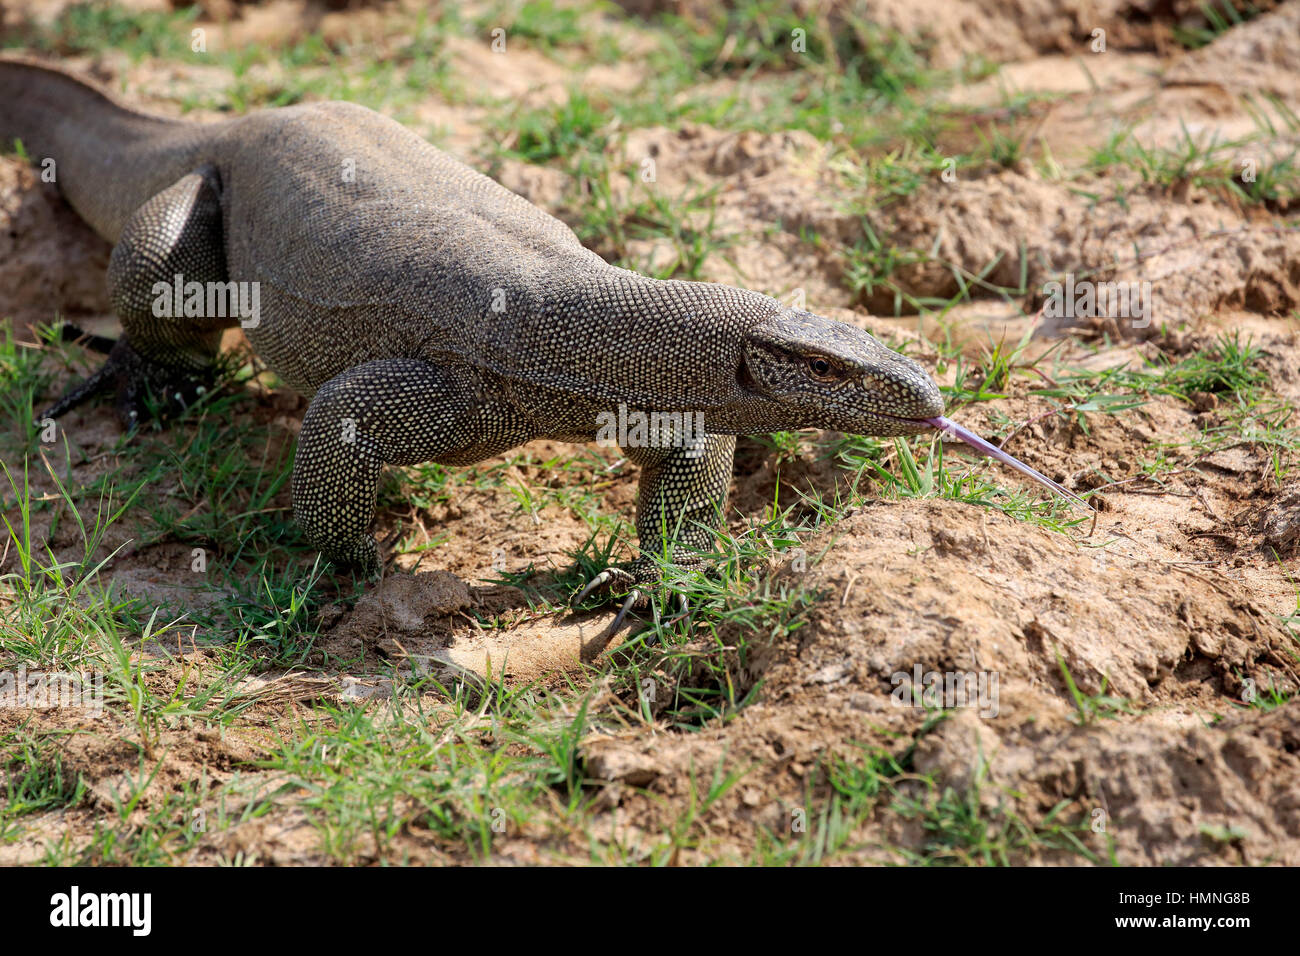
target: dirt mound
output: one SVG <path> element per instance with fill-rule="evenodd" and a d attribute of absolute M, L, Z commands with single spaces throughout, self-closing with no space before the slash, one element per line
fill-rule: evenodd
<path fill-rule="evenodd" d="M 1269 13 L 1224 33 L 1203 48 L 1190 52 L 1170 66 L 1164 77 L 1165 84 L 1196 84 L 1213 83 L 1236 93 L 1262 93 L 1276 96 L 1291 104 L 1300 103 L 1300 4 L 1288 3 Z"/>
<path fill-rule="evenodd" d="M 1123 548 L 1094 546 L 1126 535 L 1122 520 L 1100 520 L 1091 547 L 1081 547 L 1055 534 L 954 503 L 881 503 L 863 509 L 838 527 L 833 549 L 808 575 L 806 584 L 836 597 L 814 613 L 816 640 L 806 640 L 795 657 L 780 647 L 754 664 L 771 689 L 803 684 L 836 664 L 850 683 L 885 691 L 892 675 L 914 671 L 995 671 L 1006 695 L 1001 713 L 1014 718 L 1019 708 L 1038 709 L 1054 699 L 1065 710 L 1073 706 L 1062 680 L 1058 652 L 1079 690 L 1098 695 L 1104 687 L 1142 707 L 1188 702 L 1189 695 L 1210 694 L 1204 702 L 1230 708 L 1244 677 L 1294 686 L 1293 667 L 1279 652 L 1285 637 L 1270 615 L 1254 606 L 1250 594 L 1228 579 L 1208 587 L 1204 574 L 1148 553 L 1142 542 L 1125 537 Z M 1142 588 L 1116 589 L 1118 580 L 1142 581 Z"/>
<path fill-rule="evenodd" d="M 1107 45 L 1119 49 L 1150 49 L 1168 36 L 1171 12 L 1163 0 L 1009 0 L 995 5 L 968 0 L 914 0 L 908 3 L 893 3 L 876 0 L 798 0 L 793 5 L 794 16 L 834 34 L 850 34 L 861 23 L 904 37 L 939 67 L 948 68 L 975 61 L 1012 62 L 1045 52 L 1074 51 L 1085 48 L 1095 29 L 1105 29 Z M 626 11 L 646 18 L 668 12 L 696 22 L 720 18 L 727 7 L 696 0 L 617 0 Z M 1193 3 L 1180 0 L 1182 18 L 1190 25 L 1205 25 L 1204 16 Z M 1269 8 L 1271 2 L 1255 5 Z"/>
<path fill-rule="evenodd" d="M 684 212 L 685 224 L 720 241 L 720 248 L 705 255 L 696 275 L 702 280 L 739 284 L 788 300 L 799 289 L 808 307 L 846 305 L 852 301 L 838 280 L 841 270 L 836 249 L 861 237 L 860 217 L 839 205 L 841 179 L 827 164 L 829 149 L 801 129 L 772 133 L 722 131 L 698 124 L 687 124 L 678 129 L 651 127 L 630 131 L 616 149 L 613 168 L 638 173 L 632 178 L 613 176 L 609 185 L 618 202 L 665 200 Z M 652 265 L 671 263 L 680 254 L 670 239 L 633 239 L 627 244 L 630 257 Z M 654 178 L 648 181 L 639 173 L 649 170 Z"/>
<path fill-rule="evenodd" d="M 1299 718 L 1293 713 L 1252 711 L 1245 702 L 1270 689 L 1297 687 L 1294 662 L 1284 649 L 1289 639 L 1243 587 L 1161 559 L 1087 548 L 1011 520 L 950 501 L 872 504 L 805 547 L 810 554 L 830 550 L 802 576 L 787 565 L 777 577 L 824 594 L 795 640 L 759 647 L 748 676 L 763 687 L 762 698 L 721 729 L 648 741 L 636 734 L 597 735 L 583 745 L 589 773 L 611 787 L 606 799 L 618 803 L 630 785 L 670 797 L 688 792 L 693 773 L 721 762 L 749 768 L 744 782 L 725 802 L 739 843 L 757 827 L 783 830 L 834 755 L 850 757 L 868 745 L 899 752 L 899 741 L 916 740 L 914 767 L 954 793 L 990 806 L 1011 800 L 1027 816 L 1040 817 L 1061 803 L 1093 829 L 1087 843 L 1102 860 L 1112 851 L 1120 863 L 1269 862 L 1300 860 Z M 891 820 L 872 820 L 855 837 L 870 845 L 912 839 Z M 925 728 L 926 707 L 951 707 L 954 716 L 931 732 Z M 1081 696 L 1097 700 L 1085 719 L 1066 681 L 1062 662 Z M 1117 532 L 1104 521 L 1095 537 L 1104 540 Z M 1200 714 L 1231 715 L 1210 727 Z"/>
<path fill-rule="evenodd" d="M 77 316 L 104 314 L 109 310 L 105 279 L 110 249 L 61 199 L 54 184 L 41 182 L 38 170 L 13 160 L 0 160 L 0 301 L 4 316 L 12 316 L 19 325 L 53 321 L 56 315 Z"/>
<path fill-rule="evenodd" d="M 875 312 L 892 311 L 896 288 L 913 297 L 952 298 L 963 288 L 953 269 L 1011 291 L 1019 290 L 1023 276 L 1031 313 L 1044 301 L 1043 284 L 1073 274 L 1080 279 L 1151 283 L 1154 309 L 1149 328 L 1186 321 L 1218 308 L 1238 308 L 1269 314 L 1282 314 L 1300 305 L 1300 232 L 1293 217 L 1264 222 L 1199 190 L 1187 189 L 1173 201 L 1153 191 L 1128 192 L 1122 199 L 1089 199 L 1087 183 L 1066 184 L 1041 180 L 1033 171 L 1007 170 L 928 189 L 871 216 L 873 227 L 916 260 L 894 270 L 890 282 L 866 297 L 864 304 Z"/>
<path fill-rule="evenodd" d="M 1286 554 L 1300 542 L 1300 487 L 1280 494 L 1277 499 L 1269 504 L 1260 517 L 1258 526 L 1268 544 Z"/>
<path fill-rule="evenodd" d="M 919 742 L 914 763 L 920 772 L 934 774 L 941 784 L 964 793 L 976 779 L 992 791 L 1005 786 L 1022 794 L 1020 802 L 1043 813 L 1065 800 L 1083 811 L 1095 836 L 1089 841 L 1124 865 L 1297 865 L 1300 855 L 1300 716 L 1294 708 L 1234 715 L 1211 727 L 1107 722 L 1080 728 L 1028 721 L 1004 730 L 965 711 Z"/>

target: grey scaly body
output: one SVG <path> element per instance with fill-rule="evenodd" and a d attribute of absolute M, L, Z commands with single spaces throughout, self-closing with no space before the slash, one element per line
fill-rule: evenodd
<path fill-rule="evenodd" d="M 538 438 L 591 442 L 602 419 L 623 406 L 635 412 L 701 413 L 706 434 L 699 442 L 638 443 L 626 453 L 641 469 L 636 525 L 644 558 L 605 583 L 649 579 L 652 552 L 686 564 L 708 546 L 730 483 L 735 435 L 812 427 L 880 435 L 919 433 L 944 409 L 937 387 L 920 367 L 854 327 L 786 307 L 768 296 L 721 285 L 650 279 L 609 265 L 581 245 L 569 227 L 381 115 L 354 104 L 331 102 L 268 110 L 211 125 L 165 120 L 135 112 L 57 69 L 0 58 L 0 140 L 22 139 L 32 159 L 54 158 L 59 186 L 75 210 L 115 247 L 109 274 L 110 296 L 125 329 L 103 370 L 48 411 L 57 416 L 102 387 L 116 389 L 118 411 L 129 425 L 141 415 L 144 389 L 188 396 L 215 358 L 221 330 L 238 318 L 158 318 L 151 307 L 156 282 L 258 282 L 261 315 L 245 333 L 255 351 L 284 382 L 310 399 L 294 461 L 293 498 L 296 520 L 327 558 L 374 572 L 379 552 L 369 532 L 381 467 L 424 462 L 469 465 Z"/>

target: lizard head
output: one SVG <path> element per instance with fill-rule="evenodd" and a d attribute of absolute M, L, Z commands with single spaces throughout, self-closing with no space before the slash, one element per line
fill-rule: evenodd
<path fill-rule="evenodd" d="M 944 402 L 936 384 L 918 363 L 886 347 L 870 334 L 855 327 L 805 312 L 784 310 L 746 334 L 738 381 L 762 408 L 757 414 L 774 429 L 817 427 L 857 434 L 882 436 L 918 433 L 935 427 L 924 420 L 943 415 Z"/>

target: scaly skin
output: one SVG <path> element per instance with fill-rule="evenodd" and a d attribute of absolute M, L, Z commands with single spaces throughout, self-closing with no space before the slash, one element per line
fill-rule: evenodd
<path fill-rule="evenodd" d="M 944 410 L 939 390 L 923 369 L 857 328 L 784 306 L 770 297 L 717 284 L 654 280 L 609 265 L 584 247 L 567 226 L 383 116 L 355 104 L 328 102 L 264 111 L 213 124 L 178 122 L 140 114 L 57 68 L 0 57 L 0 142 L 20 138 L 33 161 L 54 157 L 59 187 L 73 208 L 115 247 L 108 286 L 125 331 L 103 371 L 46 412 L 59 415 L 101 387 L 114 387 L 124 422 L 138 419 L 144 385 L 184 402 L 213 362 L 225 317 L 158 318 L 150 307 L 156 281 L 258 282 L 261 320 L 245 333 L 256 352 L 284 382 L 310 399 L 294 461 L 294 515 L 309 539 L 330 559 L 373 573 L 380 564 L 370 529 L 381 468 L 427 461 L 470 465 L 536 438 L 594 441 L 602 418 L 624 406 L 633 412 L 700 413 L 706 434 L 696 442 L 628 440 L 627 456 L 642 468 L 636 522 L 643 558 L 597 583 L 630 585 L 653 577 L 652 553 L 689 565 L 706 549 L 729 488 L 736 435 L 813 427 L 882 436 L 920 432 Z"/>

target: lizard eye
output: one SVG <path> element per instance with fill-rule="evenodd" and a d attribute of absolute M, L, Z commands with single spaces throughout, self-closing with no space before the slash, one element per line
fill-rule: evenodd
<path fill-rule="evenodd" d="M 831 363 L 827 360 L 819 356 L 813 356 L 808 359 L 808 367 L 815 376 L 822 377 L 826 377 L 831 373 L 832 369 Z"/>

